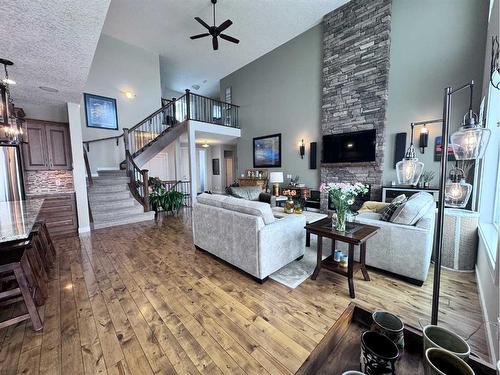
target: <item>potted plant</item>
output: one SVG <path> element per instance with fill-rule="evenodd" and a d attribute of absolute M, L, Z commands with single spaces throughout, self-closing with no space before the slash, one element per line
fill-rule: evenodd
<path fill-rule="evenodd" d="M 435 176 L 435 171 L 424 171 L 421 176 L 420 179 L 422 187 L 427 188 L 431 185 L 430 184 L 434 178 Z"/>
<path fill-rule="evenodd" d="M 366 185 L 359 183 L 352 184 L 348 183 L 330 183 L 326 184 L 322 183 L 320 187 L 320 192 L 327 192 L 335 209 L 336 213 L 335 230 L 343 232 L 346 228 L 346 217 L 351 206 L 354 202 L 355 197 L 360 194 L 364 194 L 368 192 L 368 188 Z"/>

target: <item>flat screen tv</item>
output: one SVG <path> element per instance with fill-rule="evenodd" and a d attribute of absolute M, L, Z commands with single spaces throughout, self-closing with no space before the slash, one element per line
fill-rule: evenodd
<path fill-rule="evenodd" d="M 347 163 L 368 162 L 375 161 L 376 135 L 376 130 L 372 128 L 372 130 L 335 134 L 323 136 L 322 149 L 322 163 Z"/>

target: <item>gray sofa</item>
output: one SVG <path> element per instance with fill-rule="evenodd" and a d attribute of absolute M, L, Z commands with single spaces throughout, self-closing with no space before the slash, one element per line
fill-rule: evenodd
<path fill-rule="evenodd" d="M 356 221 L 361 223 L 380 227 L 379 232 L 367 241 L 366 264 L 370 266 L 402 276 L 409 282 L 419 285 L 426 281 L 433 249 L 435 222 L 435 205 L 432 204 L 421 218 L 413 225 L 404 225 L 380 220 L 381 214 L 373 212 L 363 212 L 356 217 Z M 338 243 L 337 248 L 344 251 L 348 249 L 345 244 Z M 359 261 L 359 249 L 355 249 L 355 259 Z"/>
<path fill-rule="evenodd" d="M 261 281 L 271 274 L 294 260 L 303 256 L 305 251 L 305 228 L 306 220 L 304 216 L 292 215 L 282 219 L 274 218 L 270 205 L 266 203 L 246 200 L 222 195 L 201 194 L 193 205 L 193 238 L 195 246 L 208 252 L 248 273 Z"/>

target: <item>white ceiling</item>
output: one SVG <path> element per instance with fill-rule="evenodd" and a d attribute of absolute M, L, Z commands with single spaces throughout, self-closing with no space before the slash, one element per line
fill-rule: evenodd
<path fill-rule="evenodd" d="M 112 0 L 102 33 L 104 33 L 131 44 L 159 54 L 166 65 L 162 70 L 168 72 L 163 79 L 169 89 L 181 92 L 195 84 L 202 86 L 196 92 L 205 95 L 217 95 L 219 88 L 219 80 L 319 23 L 324 15 L 349 0 L 219 0 L 216 9 L 216 20 L 217 26 L 229 18 L 234 24 L 224 32 L 239 39 L 241 44 L 237 45 L 224 41 L 220 41 L 218 51 L 212 51 L 210 37 L 191 41 L 188 36 L 205 32 L 204 28 L 193 19 L 197 15 L 211 25 L 212 5 L 210 0 Z"/>
<path fill-rule="evenodd" d="M 81 96 L 109 5 L 110 0 L 55 0 L 45 1 L 23 0 L 2 0 L 0 7 L 0 57 L 13 61 L 15 65 L 9 69 L 9 76 L 18 83 L 11 88 L 12 97 L 16 101 L 38 104 L 56 104 L 72 101 L 80 102 Z M 58 89 L 59 93 L 50 93 L 40 90 L 38 86 L 46 86 Z"/>

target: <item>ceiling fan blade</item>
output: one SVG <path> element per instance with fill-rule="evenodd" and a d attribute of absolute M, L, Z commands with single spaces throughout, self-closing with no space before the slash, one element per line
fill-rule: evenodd
<path fill-rule="evenodd" d="M 229 20 L 224 21 L 222 24 L 217 27 L 217 31 L 220 33 L 227 29 L 227 28 L 233 24 L 233 22 L 232 21 L 228 19 Z"/>
<path fill-rule="evenodd" d="M 217 37 L 213 36 L 212 41 L 213 46 L 213 50 L 218 50 L 218 41 Z"/>
<path fill-rule="evenodd" d="M 210 26 L 204 21 L 199 17 L 197 17 L 193 18 L 197 21 L 203 26 L 208 29 L 210 29 Z"/>
<path fill-rule="evenodd" d="M 208 36 L 210 36 L 210 34 L 208 33 L 202 33 L 204 34 L 200 34 L 192 36 L 189 38 L 193 40 L 196 39 Z"/>
<path fill-rule="evenodd" d="M 239 43 L 239 40 L 235 38 L 224 34 L 223 34 L 218 35 L 223 39 L 237 44 Z"/>

